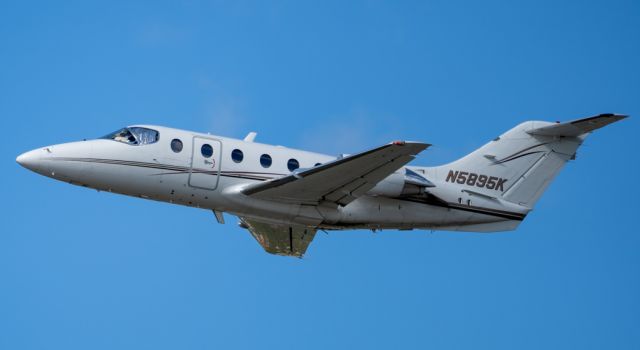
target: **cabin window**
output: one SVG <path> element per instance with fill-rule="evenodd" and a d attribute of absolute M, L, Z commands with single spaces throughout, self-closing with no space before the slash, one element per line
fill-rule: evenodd
<path fill-rule="evenodd" d="M 231 157 L 234 162 L 237 163 L 238 163 L 242 162 L 243 158 L 243 153 L 242 151 L 238 149 L 234 149 L 231 153 Z"/>
<path fill-rule="evenodd" d="M 266 154 L 263 154 L 260 158 L 260 163 L 264 168 L 268 168 L 270 167 L 272 163 L 272 159 L 270 155 Z"/>
<path fill-rule="evenodd" d="M 293 158 L 288 160 L 287 165 L 288 169 L 293 172 L 295 170 L 299 168 L 299 163 L 295 158 L 294 160 Z"/>
<path fill-rule="evenodd" d="M 155 143 L 159 140 L 159 135 L 158 131 L 151 129 L 140 127 L 131 127 L 127 128 L 123 128 L 115 132 L 109 134 L 101 138 L 109 139 L 128 144 L 133 145 L 143 145 Z"/>
<path fill-rule="evenodd" d="M 181 140 L 177 139 L 173 139 L 171 142 L 171 148 L 173 152 L 177 153 L 181 152 L 183 148 L 183 144 Z"/>
<path fill-rule="evenodd" d="M 318 166 L 322 164 L 323 163 L 315 163 L 314 167 L 315 166 Z"/>
<path fill-rule="evenodd" d="M 213 154 L 213 149 L 211 145 L 207 144 L 203 144 L 201 148 L 201 152 L 202 156 L 206 158 L 210 158 Z"/>

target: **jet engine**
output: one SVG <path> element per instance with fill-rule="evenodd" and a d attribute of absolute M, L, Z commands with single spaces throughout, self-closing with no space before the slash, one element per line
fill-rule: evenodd
<path fill-rule="evenodd" d="M 418 173 L 407 168 L 403 168 L 403 171 L 396 172 L 379 182 L 375 187 L 368 191 L 368 195 L 391 197 L 398 197 L 418 195 L 425 193 L 426 188 L 435 187 L 434 184 Z"/>

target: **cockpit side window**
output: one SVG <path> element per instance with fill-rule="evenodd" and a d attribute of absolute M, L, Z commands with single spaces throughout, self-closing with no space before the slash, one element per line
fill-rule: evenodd
<path fill-rule="evenodd" d="M 159 138 L 159 133 L 155 130 L 146 128 L 138 127 L 132 127 L 128 128 L 124 128 L 103 137 L 105 139 L 111 139 L 120 142 L 126 143 L 132 145 L 140 145 L 151 144 L 157 142 Z"/>
<path fill-rule="evenodd" d="M 137 141 L 133 135 L 127 128 L 124 128 L 119 130 L 102 137 L 104 139 L 111 139 L 116 141 L 134 145 L 138 145 Z"/>
<path fill-rule="evenodd" d="M 151 144 L 157 142 L 159 138 L 159 133 L 155 130 L 139 127 L 131 127 L 128 128 L 137 140 L 139 145 Z"/>

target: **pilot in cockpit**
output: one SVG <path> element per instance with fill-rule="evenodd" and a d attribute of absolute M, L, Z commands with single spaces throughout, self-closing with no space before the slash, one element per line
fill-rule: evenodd
<path fill-rule="evenodd" d="M 116 141 L 127 143 L 131 143 L 133 144 L 137 143 L 135 137 L 126 129 L 122 129 L 122 130 L 116 133 L 112 138 Z"/>

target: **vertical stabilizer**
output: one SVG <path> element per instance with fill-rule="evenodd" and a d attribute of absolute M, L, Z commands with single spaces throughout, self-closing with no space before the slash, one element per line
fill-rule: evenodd
<path fill-rule="evenodd" d="M 517 126 L 468 155 L 454 162 L 432 169 L 438 181 L 447 182 L 478 193 L 499 198 L 530 208 L 534 205 L 555 177 L 567 162 L 575 157 L 576 151 L 590 132 L 625 118 L 627 116 L 611 114 L 602 114 L 597 116 L 564 123 L 555 123 L 539 121 L 528 121 Z"/>

